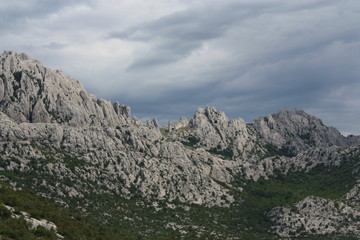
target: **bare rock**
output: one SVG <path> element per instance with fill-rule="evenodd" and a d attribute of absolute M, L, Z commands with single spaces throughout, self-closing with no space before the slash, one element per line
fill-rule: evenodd
<path fill-rule="evenodd" d="M 341 202 L 315 197 L 308 197 L 291 207 L 277 207 L 268 212 L 267 215 L 275 224 L 274 228 L 277 234 L 283 237 L 295 237 L 315 234 L 320 235 L 337 233 L 348 234 L 352 233 L 358 235 L 360 232 L 360 212 L 357 210 L 348 206 Z"/>

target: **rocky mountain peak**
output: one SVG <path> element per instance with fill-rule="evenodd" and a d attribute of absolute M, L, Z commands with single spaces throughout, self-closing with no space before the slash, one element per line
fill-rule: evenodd
<path fill-rule="evenodd" d="M 54 71 L 44 66 L 38 61 L 31 58 L 23 53 L 19 54 L 10 51 L 6 51 L 0 55 L 0 96 L 0 110 L 19 123 L 24 122 L 35 122 L 68 124 L 74 126 L 99 125 L 106 126 L 113 126 L 130 121 L 130 108 L 117 102 L 113 104 L 107 100 L 101 99 L 87 93 L 83 86 L 77 81 L 70 78 L 58 70 Z"/>
<path fill-rule="evenodd" d="M 190 126 L 193 128 L 201 128 L 208 124 L 216 126 L 223 126 L 227 125 L 228 121 L 228 119 L 224 112 L 216 110 L 216 108 L 207 106 L 204 108 L 199 108 L 196 112 L 194 116 L 190 121 Z"/>
<path fill-rule="evenodd" d="M 360 143 L 359 136 L 344 137 L 334 128 L 325 126 L 319 119 L 298 109 L 281 110 L 277 113 L 259 118 L 248 124 L 241 118 L 229 120 L 225 113 L 209 106 L 198 109 L 191 119 L 181 118 L 177 123 L 169 123 L 168 128 L 160 126 L 155 118 L 144 123 L 132 116 L 129 107 L 88 94 L 82 85 L 58 70 L 54 71 L 26 55 L 7 51 L 0 55 L 0 179 L 9 182 L 12 186 L 29 188 L 40 195 L 54 200 L 89 216 L 94 214 L 99 222 L 114 223 L 130 227 L 137 233 L 141 228 L 143 237 L 160 231 L 153 226 L 167 232 L 171 228 L 175 231 L 179 231 L 179 235 L 166 235 L 165 239 L 173 238 L 186 239 L 196 235 L 203 239 L 208 238 L 203 233 L 208 232 L 211 239 L 237 239 L 241 238 L 274 239 L 267 229 L 260 229 L 268 238 L 253 234 L 266 215 L 274 224 L 273 230 L 280 236 L 291 237 L 300 234 L 329 234 L 352 232 L 360 237 L 359 188 L 359 171 L 360 148 L 352 145 Z M 326 196 L 309 197 L 318 191 Z M 205 216 L 207 223 L 201 223 L 198 216 Z M 337 196 L 338 201 L 322 198 Z M 207 206 L 200 208 L 194 204 Z"/>
<path fill-rule="evenodd" d="M 256 119 L 253 123 L 253 126 L 259 134 L 263 137 L 265 141 L 280 148 L 288 148 L 292 153 L 296 154 L 310 147 L 318 146 L 316 147 L 343 146 L 349 144 L 349 140 L 340 134 L 338 130 L 332 127 L 325 126 L 320 119 L 307 113 L 302 110 L 296 109 L 291 110 L 281 110 L 277 113 Z"/>
<path fill-rule="evenodd" d="M 248 132 L 245 121 L 241 118 L 233 120 L 229 120 L 225 113 L 222 111 L 218 111 L 214 106 L 207 106 L 204 108 L 199 108 L 193 117 L 189 122 L 188 126 L 195 136 L 195 138 L 199 140 L 199 144 L 212 152 L 224 155 L 228 158 L 231 158 L 238 155 L 243 152 L 246 145 L 251 137 Z"/>

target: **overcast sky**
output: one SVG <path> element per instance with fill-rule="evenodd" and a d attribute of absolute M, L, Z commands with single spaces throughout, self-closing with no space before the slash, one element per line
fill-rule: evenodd
<path fill-rule="evenodd" d="M 281 109 L 300 108 L 321 118 L 325 124 L 336 127 L 344 134 L 360 134 L 360 1 L 352 0 L 167 0 L 0 0 L 0 51 L 9 50 L 26 53 L 51 68 L 63 70 L 67 75 L 80 81 L 90 93 L 131 106 L 133 114 L 142 119 L 155 117 L 163 123 L 176 120 L 182 116 L 190 118 L 199 107 L 214 106 L 226 113 L 230 119 L 241 117 L 249 122 L 259 116 L 271 114 Z"/>

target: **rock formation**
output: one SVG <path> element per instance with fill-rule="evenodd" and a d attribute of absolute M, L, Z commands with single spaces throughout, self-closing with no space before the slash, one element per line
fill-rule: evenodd
<path fill-rule="evenodd" d="M 176 123 L 171 123 L 166 127 L 160 126 L 155 119 L 143 123 L 135 118 L 131 118 L 130 107 L 99 98 L 87 93 L 79 82 L 68 77 L 59 70 L 53 71 L 27 55 L 6 51 L 0 57 L 0 144 L 1 158 L 0 171 L 42 175 L 44 179 L 35 179 L 31 186 L 42 195 L 56 200 L 66 205 L 69 204 L 69 198 L 83 198 L 92 191 L 130 198 L 138 196 L 149 201 L 161 201 L 228 207 L 235 201 L 232 191 L 242 191 L 229 186 L 239 175 L 246 179 L 257 180 L 262 177 L 266 179 L 279 173 L 286 174 L 292 171 L 308 171 L 320 164 L 327 166 L 341 165 L 349 155 L 359 151 L 360 138 L 355 136 L 344 137 L 334 128 L 325 126 L 319 119 L 300 110 L 282 110 L 278 113 L 259 118 L 248 124 L 242 119 L 229 120 L 224 112 L 208 107 L 198 110 L 190 120 L 182 118 Z M 320 234 L 332 232 L 343 221 L 350 221 L 350 214 L 358 217 L 358 212 L 347 206 L 334 207 L 336 203 L 316 198 L 307 198 L 296 205 L 300 212 L 294 217 L 290 217 L 292 210 L 285 207 L 275 209 L 267 214 L 277 223 L 275 230 L 281 236 L 288 236 L 290 231 L 309 233 L 314 232 Z M 358 185 L 346 197 L 355 206 L 358 201 Z M 322 219 L 312 209 L 322 205 L 330 213 Z M 358 223 L 342 230 L 358 233 Z M 334 214 L 341 217 L 335 221 L 329 220 Z M 4 176 L 1 178 L 11 182 L 13 178 Z"/>
<path fill-rule="evenodd" d="M 308 197 L 291 207 L 276 207 L 266 214 L 276 223 L 274 229 L 281 237 L 300 236 L 315 234 L 321 235 L 337 233 L 350 234 L 352 233 L 358 235 L 360 230 L 360 212 L 357 210 L 346 205 L 341 202 L 333 201 L 317 197 Z"/>

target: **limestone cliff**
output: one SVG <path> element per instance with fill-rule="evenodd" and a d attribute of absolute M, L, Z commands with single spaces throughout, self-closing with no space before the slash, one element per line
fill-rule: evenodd
<path fill-rule="evenodd" d="M 62 123 L 73 126 L 88 126 L 90 125 L 115 126 L 119 124 L 128 122 L 130 117 L 130 108 L 116 102 L 112 104 L 107 100 L 101 99 L 87 93 L 79 82 L 67 77 L 64 73 L 59 70 L 54 71 L 43 66 L 39 61 L 32 59 L 24 54 L 19 54 L 7 51 L 0 55 L 1 68 L 0 73 L 1 80 L 0 87 L 1 110 L 18 123 L 26 122 L 35 123 Z"/>

